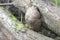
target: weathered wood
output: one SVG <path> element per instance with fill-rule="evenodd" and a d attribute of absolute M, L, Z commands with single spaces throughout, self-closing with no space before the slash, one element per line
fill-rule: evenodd
<path fill-rule="evenodd" d="M 11 32 L 9 32 L 9 30 L 7 30 L 6 28 L 4 28 L 3 24 L 0 22 L 0 28 L 2 32 L 7 37 L 7 39 L 5 39 L 6 40 L 8 39 L 8 40 L 18 40 L 11 34 Z M 4 38 L 3 39 L 4 39 Z"/>
<path fill-rule="evenodd" d="M 55 6 L 48 5 L 41 0 L 34 0 L 33 3 L 33 5 L 36 5 L 40 10 L 43 17 L 42 16 L 43 21 L 47 24 L 46 28 L 47 27 L 51 30 L 55 32 L 56 34 L 60 35 L 60 11 L 59 13 L 60 8 Z M 24 2 L 26 1 L 24 0 L 16 0 L 14 4 L 14 5 L 24 12 L 25 13 L 27 8 L 26 7 L 30 6 L 28 5 L 29 3 L 29 1 Z M 17 4 L 17 2 L 18 2 L 18 3 Z"/>
<path fill-rule="evenodd" d="M 32 4 L 38 7 L 40 10 L 43 17 L 42 16 L 43 21 L 47 24 L 46 28 L 47 27 L 51 30 L 55 32 L 56 34 L 60 35 L 60 8 L 56 6 L 53 6 L 49 4 L 49 5 L 45 3 L 41 0 L 33 0 L 33 3 Z M 15 4 L 14 5 L 20 9 L 25 13 L 27 9 L 26 7 L 30 6 L 28 5 L 30 2 L 31 1 L 22 0 L 22 3 L 21 0 L 19 0 L 20 1 L 16 0 L 18 1 L 15 1 Z M 18 3 L 17 4 L 16 2 L 17 2 L 19 2 Z M 24 7 L 21 7 L 22 6 Z"/>
<path fill-rule="evenodd" d="M 0 28 L 0 40 L 8 40 L 8 39 L 1 30 Z"/>
<path fill-rule="evenodd" d="M 43 17 L 43 21 L 48 25 L 46 27 L 55 32 L 56 34 L 60 35 L 60 8 L 55 6 L 47 5 L 47 4 L 45 4 L 45 3 L 39 0 L 36 0 L 34 4 L 36 4 L 36 6 L 38 6 L 39 9 L 39 8 Z M 37 4 L 36 3 L 37 3 Z"/>
<path fill-rule="evenodd" d="M 23 32 L 22 30 L 19 31 L 19 33 L 15 32 L 14 27 L 18 27 L 17 25 L 19 24 L 19 21 L 17 20 L 17 21 L 12 20 L 11 17 L 9 17 L 9 15 L 10 13 L 9 12 L 5 10 L 5 11 L 0 7 L 0 28 L 2 31 L 8 37 L 9 40 L 54 40 L 54 39 L 42 35 L 31 30 L 28 29 L 26 31 Z M 23 30 L 25 30 L 24 27 Z M 6 12 L 5 12 L 6 11 Z"/>

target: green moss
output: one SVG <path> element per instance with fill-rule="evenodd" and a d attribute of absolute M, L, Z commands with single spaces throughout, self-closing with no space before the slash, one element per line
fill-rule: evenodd
<path fill-rule="evenodd" d="M 26 32 L 28 29 L 28 27 L 27 29 L 23 23 L 18 23 L 19 22 L 15 16 L 11 13 L 4 8 L 6 7 L 2 7 L 2 9 L 6 11 L 11 19 L 17 23 L 17 28 L 16 26 L 14 29 L 15 32 L 19 32 L 19 31 L 22 27 Z"/>
<path fill-rule="evenodd" d="M 15 16 L 10 13 L 9 12 L 9 16 L 13 19 L 11 20 L 15 20 L 16 21 L 17 20 Z"/>
<path fill-rule="evenodd" d="M 14 31 L 18 33 L 20 31 L 16 29 L 18 28 L 14 28 Z"/>
<path fill-rule="evenodd" d="M 18 25 L 19 30 L 20 29 L 24 27 L 25 26 L 21 23 L 19 24 Z"/>
<path fill-rule="evenodd" d="M 14 28 L 14 30 L 16 33 L 20 32 L 18 31 L 22 29 L 26 31 L 29 29 L 25 27 L 24 24 L 20 23 L 16 25 L 18 26 Z"/>
<path fill-rule="evenodd" d="M 17 18 L 11 13 L 7 10 L 6 11 L 5 6 L 2 6 L 4 7 L 0 7 L 7 12 L 9 16 L 12 20 L 17 21 Z"/>
<path fill-rule="evenodd" d="M 20 29 L 24 28 L 24 24 L 20 23 L 19 24 L 18 22 L 17 27 L 14 27 L 14 31 L 18 33 Z"/>
<path fill-rule="evenodd" d="M 49 0 L 55 4 L 60 6 L 60 1 L 58 0 Z"/>

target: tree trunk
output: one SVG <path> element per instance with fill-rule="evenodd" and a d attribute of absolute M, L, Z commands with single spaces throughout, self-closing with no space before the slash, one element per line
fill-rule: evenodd
<path fill-rule="evenodd" d="M 33 5 L 37 6 L 39 9 L 42 15 L 42 19 L 43 19 L 43 21 L 46 23 L 47 26 L 46 27 L 55 32 L 56 34 L 60 35 L 60 8 L 56 6 L 52 6 L 52 4 L 46 4 L 46 3 L 44 3 L 42 0 L 35 0 L 33 1 Z M 30 1 L 22 0 L 22 1 L 21 0 L 17 0 L 17 1 L 16 0 L 14 5 L 20 9 L 21 10 L 25 13 L 27 9 L 26 7 L 28 7 L 29 5 L 28 5 Z M 19 1 L 19 2 L 18 1 Z M 18 3 L 17 2 L 18 2 Z M 22 6 L 22 7 L 21 7 Z"/>
<path fill-rule="evenodd" d="M 37 5 L 40 10 L 43 17 L 42 16 L 43 21 L 48 25 L 46 27 L 53 31 L 57 34 L 60 35 L 60 8 L 55 6 L 48 5 L 38 0 L 36 1 L 35 2 L 36 6 Z M 36 3 L 37 3 L 38 4 L 36 4 Z"/>
<path fill-rule="evenodd" d="M 1 7 L 0 8 L 0 28 L 4 34 L 8 37 L 9 40 L 54 40 L 54 39 L 47 37 L 33 31 L 28 29 L 25 31 L 20 30 L 17 34 L 17 32 L 15 32 L 14 28 L 19 26 L 17 26 L 20 22 L 17 20 L 11 20 L 13 19 L 9 16 L 10 14 L 8 11 Z M 23 30 L 25 30 L 24 27 Z M 5 11 L 6 11 L 6 12 L 5 13 Z"/>

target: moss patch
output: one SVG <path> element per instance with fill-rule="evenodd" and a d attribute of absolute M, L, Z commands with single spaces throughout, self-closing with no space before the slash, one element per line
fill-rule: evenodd
<path fill-rule="evenodd" d="M 50 1 L 59 6 L 60 6 L 60 0 L 50 0 Z"/>

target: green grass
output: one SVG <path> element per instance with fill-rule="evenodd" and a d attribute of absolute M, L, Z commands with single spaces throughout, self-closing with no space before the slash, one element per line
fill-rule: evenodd
<path fill-rule="evenodd" d="M 60 0 L 50 0 L 50 1 L 59 6 L 60 6 Z"/>

